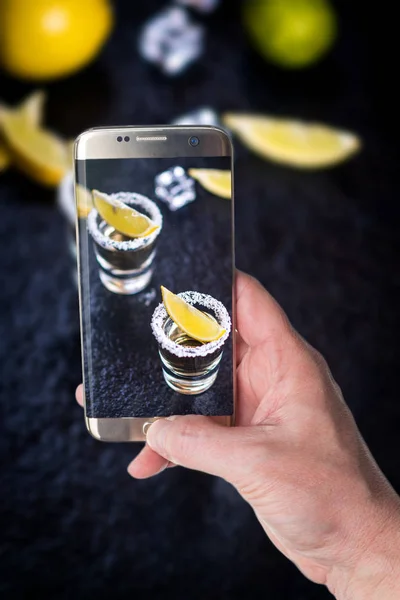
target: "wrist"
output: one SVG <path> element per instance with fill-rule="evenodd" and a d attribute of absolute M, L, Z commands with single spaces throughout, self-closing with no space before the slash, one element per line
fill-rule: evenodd
<path fill-rule="evenodd" d="M 382 505 L 369 507 L 365 512 L 363 522 L 354 530 L 349 543 L 353 551 L 349 553 L 348 563 L 334 566 L 328 577 L 327 584 L 328 588 L 337 600 L 397 600 L 400 596 L 400 504 L 397 497 L 390 494 L 391 498 Z"/>

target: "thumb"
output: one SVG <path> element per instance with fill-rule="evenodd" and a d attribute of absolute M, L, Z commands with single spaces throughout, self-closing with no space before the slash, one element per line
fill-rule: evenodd
<path fill-rule="evenodd" d="M 265 451 L 262 446 L 262 440 L 265 446 L 265 434 L 262 427 L 241 427 L 231 428 L 219 425 L 214 422 L 209 417 L 193 416 L 177 416 L 155 421 L 147 431 L 147 442 L 151 449 L 175 464 L 221 477 L 235 485 L 249 477 L 253 466 L 265 459 Z"/>

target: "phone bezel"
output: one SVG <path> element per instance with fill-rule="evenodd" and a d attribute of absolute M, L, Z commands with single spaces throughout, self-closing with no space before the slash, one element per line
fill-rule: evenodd
<path fill-rule="evenodd" d="M 233 321 L 232 336 L 236 335 L 235 270 L 234 204 L 234 179 L 233 146 L 229 136 L 224 130 L 213 126 L 197 126 L 183 125 L 181 126 L 128 126 L 92 128 L 79 135 L 74 144 L 74 160 L 135 158 L 164 158 L 193 156 L 194 157 L 216 157 L 227 156 L 231 158 L 232 186 L 231 208 L 232 214 L 232 262 L 233 266 L 232 281 L 232 315 Z M 88 431 L 97 440 L 111 442 L 145 441 L 147 425 L 162 417 L 139 418 L 135 417 L 113 418 L 93 418 L 86 415 L 85 377 L 84 380 L 84 394 L 85 420 Z M 83 303 L 81 285 L 79 223 L 78 216 L 76 221 L 79 302 L 81 329 L 82 368 L 84 372 Z M 233 414 L 228 416 L 209 417 L 221 425 L 234 426 L 236 401 L 236 379 L 234 375 L 233 388 Z M 199 137 L 200 141 L 198 146 L 192 147 L 187 140 L 193 136 Z M 233 343 L 233 374 L 236 370 L 236 356 L 235 343 Z M 124 137 L 129 136 L 130 141 L 116 141 L 119 136 Z M 76 184 L 76 165 L 75 163 L 74 181 Z M 137 140 L 136 138 L 150 138 L 147 140 Z M 80 180 L 79 183 L 85 185 L 85 181 Z M 151 138 L 167 138 L 157 140 Z"/>

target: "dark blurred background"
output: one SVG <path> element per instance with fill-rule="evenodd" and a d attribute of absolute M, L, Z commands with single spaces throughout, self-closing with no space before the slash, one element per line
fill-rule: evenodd
<path fill-rule="evenodd" d="M 44 83 L 29 83 L 3 71 L 0 76 L 0 99 L 15 104 L 39 85 L 47 91 L 46 125 L 68 138 L 94 125 L 165 123 L 204 104 L 218 111 L 243 111 L 304 118 L 352 130 L 362 138 L 363 149 L 356 157 L 335 168 L 312 172 L 276 165 L 252 154 L 235 138 L 236 158 L 237 266 L 259 278 L 285 309 L 297 329 L 325 355 L 368 444 L 391 483 L 400 491 L 398 360 L 397 342 L 400 296 L 397 178 L 396 99 L 393 94 L 395 39 L 389 28 L 388 6 L 339 0 L 333 3 L 339 22 L 337 41 L 319 63 L 300 70 L 288 70 L 265 60 L 252 46 L 241 15 L 245 2 L 222 1 L 213 13 L 191 15 L 206 28 L 205 52 L 183 73 L 170 78 L 138 56 L 137 39 L 141 26 L 168 3 L 161 1 L 132 2 L 119 0 L 114 3 L 115 27 L 101 54 L 87 68 L 66 78 Z M 2 598 L 98 598 L 278 598 L 306 600 L 330 598 L 328 591 L 307 581 L 268 541 L 250 509 L 227 483 L 177 467 L 149 481 L 131 481 L 125 468 L 140 447 L 129 445 L 101 445 L 86 434 L 82 412 L 73 399 L 81 374 L 77 294 L 66 236 L 66 222 L 55 202 L 55 192 L 33 182 L 11 167 L 0 175 L 0 267 L 2 290 L 0 299 L 1 429 L 1 573 L 0 590 Z"/>

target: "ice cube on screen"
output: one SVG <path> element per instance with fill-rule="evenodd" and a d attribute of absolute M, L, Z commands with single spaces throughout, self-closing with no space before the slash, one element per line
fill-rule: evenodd
<path fill-rule="evenodd" d="M 217 114 L 214 110 L 208 107 L 199 107 L 199 108 L 184 114 L 180 116 L 173 120 L 172 124 L 185 125 L 219 125 L 219 120 Z"/>
<path fill-rule="evenodd" d="M 219 0 L 177 0 L 178 3 L 196 9 L 201 12 L 206 13 L 212 12 L 217 6 L 219 4 Z"/>
<path fill-rule="evenodd" d="M 163 72 L 168 75 L 178 75 L 202 54 L 204 43 L 204 27 L 192 22 L 186 9 L 176 6 L 164 10 L 158 13 L 146 22 L 139 37 L 139 51 L 142 57 L 154 64 L 158 65 Z"/>
<path fill-rule="evenodd" d="M 185 168 L 179 166 L 175 166 L 159 174 L 155 178 L 155 196 L 166 203 L 171 211 L 175 211 L 196 199 L 195 184 L 194 180 L 186 174 Z"/>

